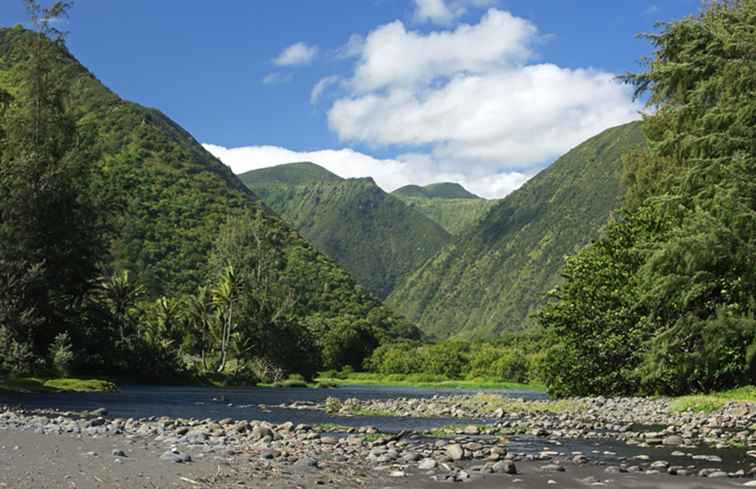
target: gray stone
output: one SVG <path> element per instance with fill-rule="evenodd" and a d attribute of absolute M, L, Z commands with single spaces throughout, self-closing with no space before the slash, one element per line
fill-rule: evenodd
<path fill-rule="evenodd" d="M 541 466 L 540 469 L 541 472 L 564 472 L 565 470 L 566 469 L 562 466 L 557 464 L 546 464 L 548 465 Z"/>
<path fill-rule="evenodd" d="M 517 474 L 517 470 L 515 464 L 510 460 L 506 460 L 495 463 L 492 468 L 494 472 L 508 474 L 513 475 Z"/>
<path fill-rule="evenodd" d="M 464 459 L 464 450 L 461 445 L 454 443 L 456 444 L 451 444 L 446 447 L 446 453 L 452 460 L 457 461 Z"/>
<path fill-rule="evenodd" d="M 430 458 L 428 458 L 421 460 L 418 464 L 418 469 L 421 470 L 431 470 L 436 468 L 438 464 L 437 463 L 434 459 Z"/>
<path fill-rule="evenodd" d="M 160 457 L 163 460 L 168 461 L 172 463 L 187 463 L 192 462 L 192 458 L 189 454 L 173 450 L 170 450 L 163 453 Z"/>
<path fill-rule="evenodd" d="M 662 441 L 663 445 L 670 446 L 678 446 L 683 444 L 683 438 L 677 435 L 666 436 Z"/>

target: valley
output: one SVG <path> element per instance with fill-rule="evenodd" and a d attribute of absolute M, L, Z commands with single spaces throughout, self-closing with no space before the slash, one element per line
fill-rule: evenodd
<path fill-rule="evenodd" d="M 480 489 L 506 487 L 726 488 L 756 485 L 756 0 L 705 3 L 696 11 L 668 5 L 652 33 L 640 35 L 646 53 L 634 69 L 625 33 L 616 26 L 581 40 L 565 28 L 563 5 L 534 3 L 527 15 L 520 6 L 467 0 L 406 0 L 366 5 L 286 2 L 256 6 L 254 16 L 237 4 L 217 12 L 197 3 L 169 12 L 162 3 L 96 4 L 27 0 L 0 11 L 0 488 L 312 487 L 427 488 L 458 482 Z M 659 5 L 640 9 L 619 2 L 600 6 L 636 28 L 662 15 Z M 604 18 L 570 11 L 575 30 L 607 28 Z"/>

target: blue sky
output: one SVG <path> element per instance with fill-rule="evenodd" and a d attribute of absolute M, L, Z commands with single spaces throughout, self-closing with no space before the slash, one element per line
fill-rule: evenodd
<path fill-rule="evenodd" d="M 488 197 L 503 196 L 569 148 L 605 128 L 637 118 L 638 105 L 630 100 L 628 88 L 616 85 L 611 76 L 638 68 L 638 59 L 651 53 L 649 45 L 634 34 L 652 30 L 654 22 L 679 18 L 697 11 L 699 0 L 610 1 L 602 0 L 547 1 L 529 0 L 230 0 L 222 2 L 78 0 L 67 23 L 69 49 L 106 84 L 124 98 L 165 111 L 237 172 L 295 159 L 311 159 L 346 177 L 371 175 L 388 191 L 402 184 L 455 180 Z M 22 1 L 4 0 L 0 16 L 2 26 L 26 22 Z M 320 80 L 325 88 L 315 99 L 313 89 Z"/>

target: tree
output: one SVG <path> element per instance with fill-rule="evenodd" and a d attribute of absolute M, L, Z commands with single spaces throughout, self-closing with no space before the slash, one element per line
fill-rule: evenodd
<path fill-rule="evenodd" d="M 0 260 L 20 278 L 26 273 L 41 274 L 41 278 L 29 289 L 22 309 L 33 313 L 40 320 L 23 333 L 39 355 L 46 355 L 49 344 L 58 333 L 75 328 L 82 305 L 91 289 L 98 274 L 98 267 L 106 253 L 107 236 L 104 217 L 98 208 L 92 186 L 92 156 L 88 141 L 79 130 L 64 104 L 67 89 L 57 71 L 55 60 L 64 41 L 64 34 L 52 26 L 52 21 L 67 14 L 71 3 L 60 1 L 47 8 L 40 7 L 34 0 L 25 0 L 35 28 L 28 59 L 18 81 L 18 89 L 11 99 L 7 93 L 0 94 L 0 244 Z"/>
<path fill-rule="evenodd" d="M 654 57 L 646 61 L 646 71 L 624 77 L 637 88 L 637 94 L 650 93 L 648 101 L 654 112 L 643 117 L 649 152 L 625 157 L 625 181 L 628 186 L 626 208 L 615 222 L 608 225 L 604 236 L 569 260 L 565 272 L 566 281 L 554 291 L 555 301 L 544 307 L 539 318 L 553 345 L 546 364 L 548 386 L 557 394 L 625 393 L 638 391 L 674 394 L 731 387 L 752 379 L 756 323 L 752 320 L 756 306 L 756 270 L 752 264 L 756 251 L 756 117 L 756 0 L 712 1 L 699 15 L 663 25 L 661 33 L 644 36 L 657 48 Z"/>
<path fill-rule="evenodd" d="M 236 332 L 239 322 L 238 316 L 240 315 L 239 304 L 242 283 L 233 266 L 229 264 L 223 270 L 216 286 L 211 292 L 212 297 L 212 301 L 218 312 L 220 329 L 218 337 L 216 338 L 220 345 L 220 357 L 216 370 L 219 373 L 224 371 L 228 358 L 229 350 L 232 337 Z"/>

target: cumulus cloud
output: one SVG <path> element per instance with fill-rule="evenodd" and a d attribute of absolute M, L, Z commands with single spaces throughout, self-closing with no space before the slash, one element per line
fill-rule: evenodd
<path fill-rule="evenodd" d="M 414 20 L 418 22 L 428 22 L 441 25 L 447 25 L 467 12 L 468 7 L 483 7 L 493 4 L 494 0 L 452 0 L 447 2 L 446 0 L 414 0 L 415 5 Z"/>
<path fill-rule="evenodd" d="M 610 127 L 638 119 L 641 106 L 632 100 L 632 90 L 618 82 L 613 74 L 598 69 L 563 67 L 539 59 L 536 47 L 545 37 L 532 22 L 492 7 L 474 23 L 459 23 L 460 17 L 471 8 L 490 4 L 491 0 L 416 0 L 416 19 L 448 26 L 421 31 L 408 28 L 400 20 L 379 26 L 365 35 L 353 35 L 335 56 L 354 61 L 349 73 L 324 77 L 311 89 L 311 103 L 317 103 L 328 89 L 330 94 L 326 117 L 330 128 L 347 148 L 352 142 L 363 148 L 380 148 L 398 155 L 389 159 L 380 159 L 349 149 L 298 152 L 268 145 L 237 148 L 206 147 L 238 173 L 250 169 L 303 160 L 315 162 L 344 177 L 372 176 L 380 186 L 389 191 L 408 183 L 423 184 L 455 180 L 483 197 L 501 197 L 511 192 L 555 158 L 590 137 Z"/>
<path fill-rule="evenodd" d="M 394 159 L 381 159 L 350 149 L 335 149 L 312 151 L 294 151 L 276 146 L 252 146 L 232 148 L 209 144 L 202 144 L 208 151 L 217 157 L 236 174 L 256 169 L 294 162 L 307 161 L 313 162 L 344 178 L 372 177 L 380 187 L 389 192 L 408 184 L 426 185 L 432 183 L 451 181 L 459 183 L 478 195 L 488 198 L 503 197 L 520 186 L 534 174 L 514 171 L 491 174 L 486 174 L 475 171 L 467 172 L 462 169 L 441 171 L 433 159 L 424 154 L 412 154 L 402 155 Z"/>
<path fill-rule="evenodd" d="M 274 64 L 281 66 L 301 65 L 311 63 L 317 54 L 318 52 L 318 47 L 308 45 L 302 42 L 298 42 L 289 46 L 285 49 L 273 60 Z"/>
<path fill-rule="evenodd" d="M 537 29 L 530 22 L 513 16 L 507 12 L 492 9 L 475 25 L 463 24 L 450 31 L 440 31 L 424 34 L 407 30 L 402 21 L 395 21 L 374 30 L 365 38 L 350 87 L 356 92 L 361 93 L 396 87 L 419 89 L 431 85 L 439 78 L 481 74 L 519 64 L 533 54 L 528 43 L 537 33 Z"/>
<path fill-rule="evenodd" d="M 443 171 L 457 166 L 464 168 L 487 168 L 492 175 L 508 169 L 527 169 L 541 166 L 588 138 L 607 128 L 639 118 L 640 106 L 632 101 L 632 90 L 618 82 L 613 74 L 593 69 L 572 69 L 546 63 L 532 63 L 535 56 L 534 46 L 541 37 L 536 27 L 528 21 L 492 7 L 475 25 L 462 24 L 452 29 L 424 33 L 408 30 L 400 20 L 381 26 L 367 35 L 351 78 L 344 83 L 346 91 L 334 101 L 328 112 L 329 125 L 344 143 L 357 142 L 373 147 L 418 148 L 429 153 Z"/>

